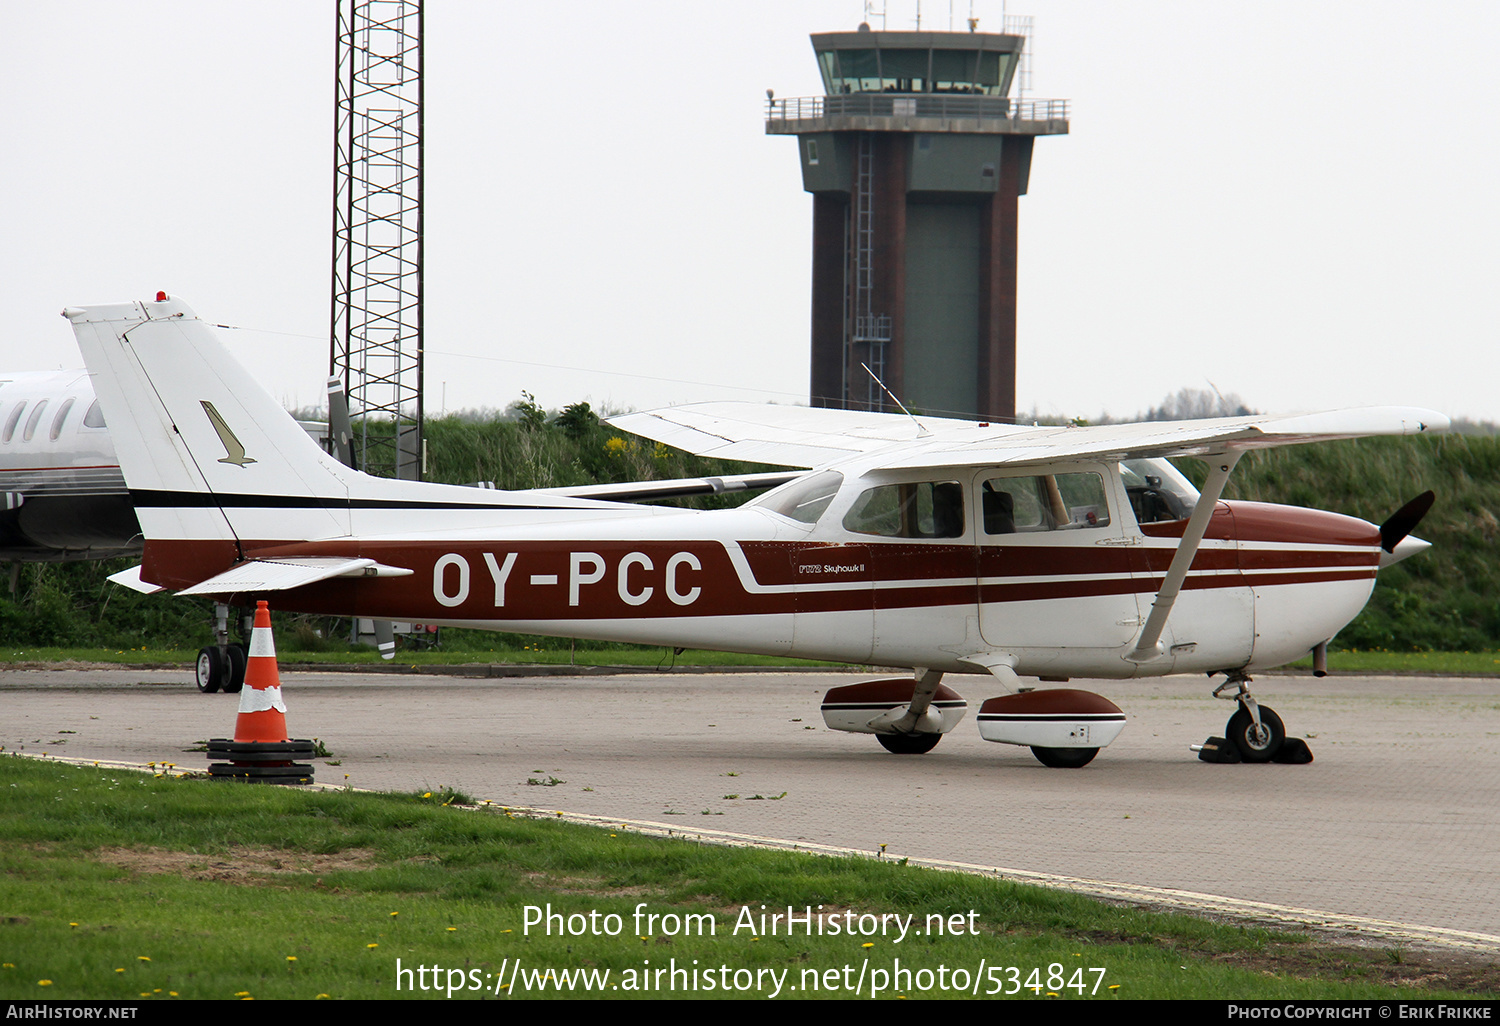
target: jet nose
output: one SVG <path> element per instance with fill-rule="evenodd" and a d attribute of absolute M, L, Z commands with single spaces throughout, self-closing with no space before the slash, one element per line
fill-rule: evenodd
<path fill-rule="evenodd" d="M 1379 567 L 1383 569 L 1431 547 L 1431 543 L 1409 535 L 1396 544 L 1392 552 L 1381 551 Z"/>

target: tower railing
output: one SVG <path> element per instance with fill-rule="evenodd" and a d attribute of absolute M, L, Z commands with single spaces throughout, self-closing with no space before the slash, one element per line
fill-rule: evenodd
<path fill-rule="evenodd" d="M 1052 121 L 1069 119 L 1070 101 L 1053 99 L 1025 99 L 957 94 L 928 93 L 924 94 L 859 93 L 855 94 L 770 99 L 766 104 L 767 125 L 839 117 L 903 117 L 1013 121 Z"/>

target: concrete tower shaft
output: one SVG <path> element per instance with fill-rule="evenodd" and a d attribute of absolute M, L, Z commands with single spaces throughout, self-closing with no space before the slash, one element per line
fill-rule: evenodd
<path fill-rule="evenodd" d="M 1017 200 L 1027 190 L 1034 137 L 1068 132 L 1067 101 L 1012 99 L 1009 94 L 1025 41 L 1023 36 L 984 33 L 874 32 L 863 26 L 859 32 L 812 35 L 825 96 L 768 100 L 766 132 L 798 137 L 804 189 L 814 196 L 811 400 L 814 406 L 885 410 L 888 401 L 860 365 L 869 365 L 912 408 L 999 420 L 1015 418 Z"/>

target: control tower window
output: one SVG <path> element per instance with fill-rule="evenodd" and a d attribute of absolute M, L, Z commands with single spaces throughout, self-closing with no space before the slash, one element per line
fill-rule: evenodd
<path fill-rule="evenodd" d="M 877 51 L 871 50 L 845 50 L 833 52 L 835 70 L 830 85 L 830 93 L 879 92 L 882 86 L 879 67 L 879 55 Z"/>
<path fill-rule="evenodd" d="M 935 92 L 999 96 L 1005 95 L 1013 55 L 999 52 L 982 52 L 934 51 L 932 61 L 932 75 Z"/>
<path fill-rule="evenodd" d="M 929 52 L 925 50 L 915 51 L 903 51 L 887 50 L 880 53 L 882 92 L 918 93 L 927 92 Z"/>

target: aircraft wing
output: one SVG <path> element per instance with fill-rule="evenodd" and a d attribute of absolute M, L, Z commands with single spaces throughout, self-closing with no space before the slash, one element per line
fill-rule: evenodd
<path fill-rule="evenodd" d="M 733 403 L 705 403 L 612 418 L 611 425 L 701 455 L 807 467 L 821 466 L 857 454 L 888 450 L 888 458 L 874 465 L 884 469 L 1037 464 L 1075 460 L 1112 460 L 1149 457 L 1184 456 L 1378 435 L 1403 435 L 1447 430 L 1449 418 L 1431 410 L 1402 407 L 1381 407 L 1292 416 L 1266 416 L 1073 427 L 996 425 L 921 416 Z"/>
<path fill-rule="evenodd" d="M 1079 427 L 1035 427 L 998 437 L 953 437 L 895 453 L 879 466 L 888 470 L 951 466 L 1040 464 L 1076 460 L 1114 461 L 1134 458 L 1192 456 L 1370 436 L 1405 435 L 1447 431 L 1450 419 L 1436 411 L 1405 407 L 1379 407 L 1290 416 L 1260 416 L 1169 422 L 1150 422 Z"/>
<path fill-rule="evenodd" d="M 975 430 L 975 423 L 967 421 L 819 408 L 714 401 L 609 417 L 610 426 L 702 456 L 805 468 L 817 467 L 854 455 L 961 429 Z M 983 429 L 1001 433 L 1018 430 L 1007 425 Z"/>
<path fill-rule="evenodd" d="M 711 477 L 535 489 L 537 493 L 580 498 L 627 502 L 637 502 L 688 496 L 719 494 L 773 488 L 802 476 L 802 471 L 793 471 Z"/>

